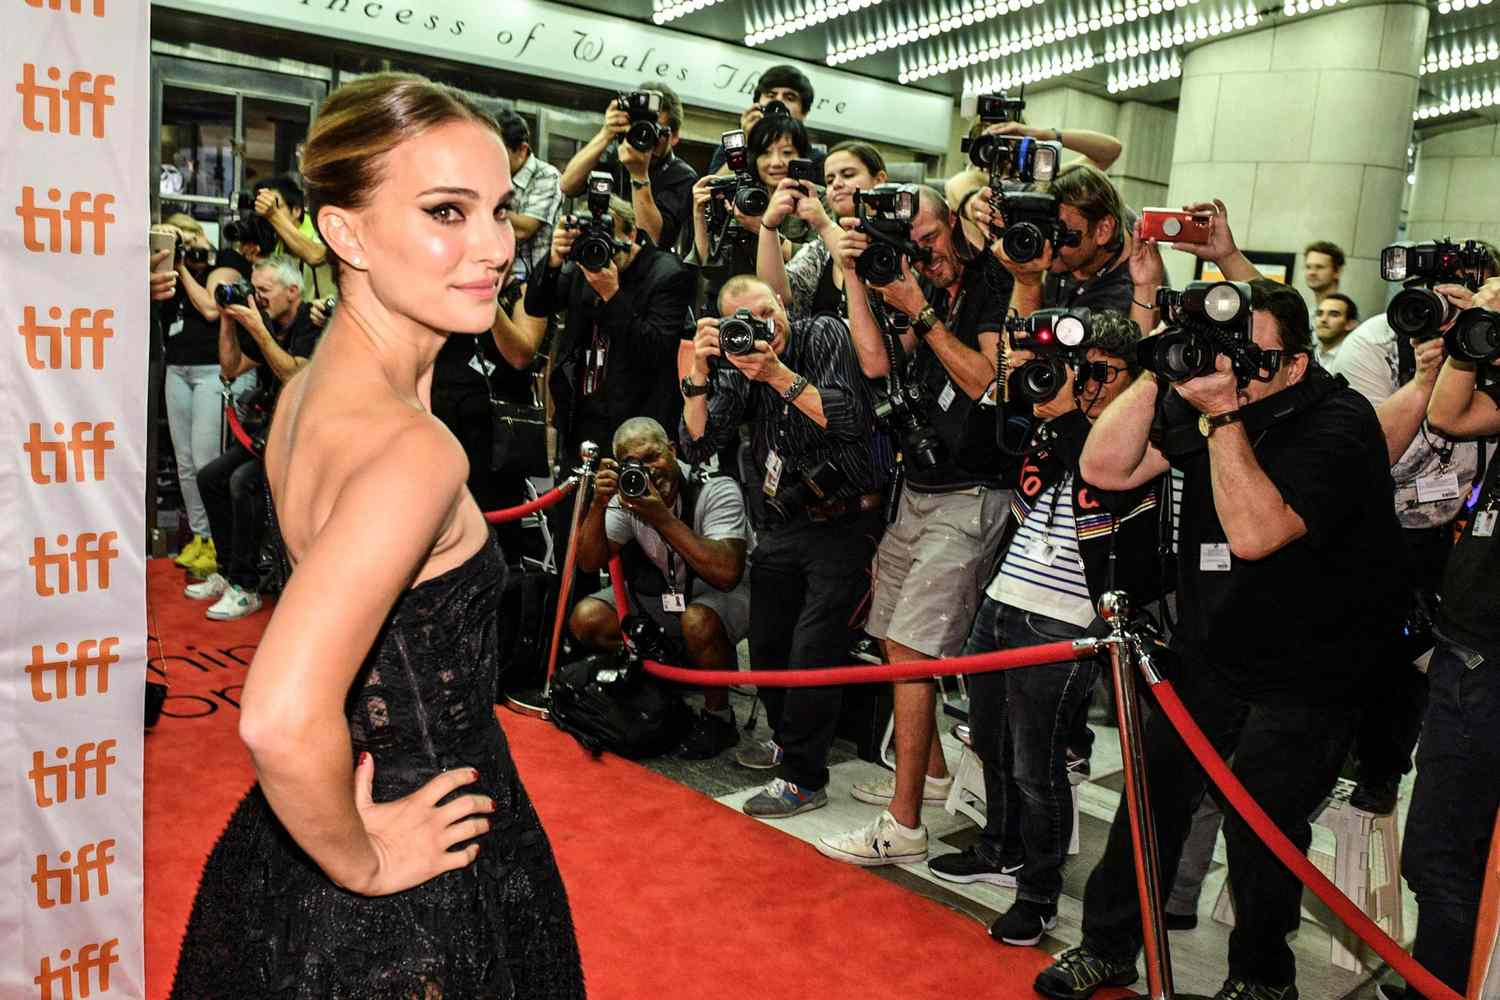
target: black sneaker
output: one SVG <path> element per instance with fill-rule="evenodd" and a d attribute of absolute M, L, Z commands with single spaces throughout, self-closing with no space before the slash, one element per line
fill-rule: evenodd
<path fill-rule="evenodd" d="M 1005 914 L 995 920 L 988 931 L 992 937 L 1006 944 L 1021 946 L 1033 946 L 1038 944 L 1047 931 L 1053 930 L 1057 926 L 1056 904 L 1049 906 L 1028 900 L 1018 899 Z"/>
<path fill-rule="evenodd" d="M 1118 962 L 1097 954 L 1081 945 L 1058 955 L 1053 964 L 1039 974 L 1034 983 L 1035 991 L 1054 1000 L 1085 1000 L 1102 986 L 1126 987 L 1138 980 L 1135 961 Z"/>
<path fill-rule="evenodd" d="M 1016 877 L 1025 865 L 1021 862 L 995 864 L 982 857 L 974 846 L 957 853 L 949 854 L 930 859 L 927 863 L 930 872 L 937 877 L 946 881 L 961 884 L 983 883 L 1012 888 L 1016 887 Z"/>
<path fill-rule="evenodd" d="M 726 720 L 707 712 L 699 712 L 696 717 L 692 727 L 676 754 L 683 759 L 696 760 L 710 759 L 739 743 L 738 730 L 732 718 Z"/>
<path fill-rule="evenodd" d="M 1388 815 L 1396 809 L 1400 778 L 1399 777 L 1371 782 L 1360 781 L 1349 797 L 1349 805 L 1356 809 L 1377 815 Z"/>
<path fill-rule="evenodd" d="M 1298 990 L 1292 983 L 1282 987 L 1273 987 L 1238 978 L 1228 978 L 1211 1000 L 1298 1000 Z"/>
<path fill-rule="evenodd" d="M 1079 785 L 1087 782 L 1091 774 L 1091 763 L 1089 757 L 1076 754 L 1071 748 L 1065 748 L 1065 763 L 1067 779 L 1070 785 Z"/>
<path fill-rule="evenodd" d="M 1416 1000 L 1416 994 L 1405 987 L 1394 983 L 1378 983 L 1374 989 L 1378 1000 L 1406 1000 L 1410 998 Z"/>

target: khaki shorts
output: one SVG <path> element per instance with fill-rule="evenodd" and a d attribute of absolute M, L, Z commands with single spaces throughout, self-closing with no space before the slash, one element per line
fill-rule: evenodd
<path fill-rule="evenodd" d="M 931 657 L 956 656 L 962 649 L 977 611 L 1009 510 L 1010 491 L 979 487 L 939 494 L 903 489 L 897 520 L 886 531 L 875 560 L 873 601 L 866 631 L 876 639 L 890 640 Z"/>
<path fill-rule="evenodd" d="M 703 605 L 715 613 L 723 626 L 731 645 L 736 645 L 749 634 L 750 614 L 750 597 L 749 575 L 748 567 L 739 584 L 731 591 L 718 590 L 698 577 L 693 579 L 688 603 Z M 665 633 L 674 638 L 682 638 L 681 614 L 664 611 L 660 597 L 642 597 L 645 608 L 632 610 L 643 611 L 661 626 Z M 615 604 L 614 592 L 611 586 L 589 595 L 613 608 Z"/>

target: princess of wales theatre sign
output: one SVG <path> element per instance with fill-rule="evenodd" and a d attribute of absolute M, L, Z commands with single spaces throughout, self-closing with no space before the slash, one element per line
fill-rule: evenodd
<path fill-rule="evenodd" d="M 761 71 L 783 60 L 775 55 L 539 0 L 260 0 L 253 4 L 223 0 L 154 0 L 163 6 L 405 51 L 410 51 L 611 90 L 628 89 L 649 78 L 668 82 L 688 104 L 736 113 L 747 105 Z M 953 110 L 950 98 L 818 66 L 803 65 L 818 95 L 809 121 L 840 133 L 871 138 L 929 152 L 940 152 L 947 147 Z"/>

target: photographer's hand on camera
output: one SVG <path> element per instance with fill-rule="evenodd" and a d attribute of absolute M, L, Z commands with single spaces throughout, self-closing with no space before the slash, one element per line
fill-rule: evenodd
<path fill-rule="evenodd" d="M 613 259 L 606 267 L 597 271 L 593 271 L 586 268 L 582 269 L 583 277 L 605 303 L 613 299 L 620 289 L 620 280 L 619 269 Z"/>
<path fill-rule="evenodd" d="M 1202 243 L 1173 243 L 1173 248 L 1216 264 L 1226 279 L 1233 281 L 1254 281 L 1264 277 L 1237 247 L 1227 216 L 1227 208 L 1222 200 L 1216 198 L 1211 201 L 1185 205 L 1182 210 L 1197 215 L 1207 215 L 1210 219 L 1209 239 Z"/>
<path fill-rule="evenodd" d="M 606 457 L 601 459 L 595 478 L 594 492 L 592 502 L 592 508 L 602 512 L 619 492 L 619 465 L 614 459 Z"/>
<path fill-rule="evenodd" d="M 555 227 L 548 258 L 548 267 L 555 270 L 562 268 L 567 260 L 579 231 L 571 227 L 579 222 L 575 215 L 563 215 Z"/>
<path fill-rule="evenodd" d="M 757 341 L 749 353 L 742 355 L 726 354 L 722 356 L 751 381 L 763 382 L 775 388 L 784 389 L 790 385 L 795 377 L 783 364 L 771 345 L 762 341 Z"/>
<path fill-rule="evenodd" d="M 660 530 L 670 521 L 674 519 L 672 511 L 663 500 L 652 477 L 645 476 L 646 494 L 640 497 L 630 497 L 620 493 L 620 504 L 627 511 L 639 517 L 649 525 Z"/>
<path fill-rule="evenodd" d="M 178 278 L 176 270 L 158 270 L 159 267 L 171 259 L 174 253 L 173 249 L 164 249 L 151 256 L 149 263 L 149 278 L 150 298 L 154 301 L 167 301 L 175 297 Z"/>
<path fill-rule="evenodd" d="M 652 154 L 650 150 L 642 151 L 638 150 L 628 142 L 622 142 L 619 147 L 619 158 L 621 163 L 626 169 L 633 181 L 644 182 L 648 180 L 650 166 L 652 159 Z"/>
<path fill-rule="evenodd" d="M 1238 409 L 1243 402 L 1231 361 L 1227 356 L 1220 354 L 1216 357 L 1215 372 L 1181 382 L 1175 385 L 1176 392 L 1199 412 L 1209 416 L 1215 416 Z"/>
<path fill-rule="evenodd" d="M 630 119 L 628 111 L 621 106 L 618 99 L 612 99 L 606 109 L 601 129 L 596 137 L 608 141 L 612 141 L 629 131 Z"/>
<path fill-rule="evenodd" d="M 837 223 L 843 231 L 831 253 L 845 273 L 847 287 L 851 283 L 863 284 L 856 271 L 856 264 L 860 256 L 869 246 L 869 236 L 857 228 L 858 220 L 854 218 L 842 218 Z"/>
<path fill-rule="evenodd" d="M 767 207 L 761 218 L 767 228 L 776 229 L 789 217 L 795 215 L 802 218 L 802 203 L 807 200 L 802 182 L 788 178 L 782 180 L 773 192 Z"/>
<path fill-rule="evenodd" d="M 898 310 L 907 316 L 914 318 L 928 305 L 926 297 L 911 272 L 909 262 L 903 258 L 901 264 L 901 275 L 899 279 L 886 285 L 878 287 L 874 290 L 888 306 Z"/>

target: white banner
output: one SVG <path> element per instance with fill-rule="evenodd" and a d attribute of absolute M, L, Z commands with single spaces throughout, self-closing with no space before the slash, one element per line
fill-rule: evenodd
<path fill-rule="evenodd" d="M 474 3 L 469 0 L 264 0 L 255 4 L 234 0 L 157 0 L 167 7 L 504 69 L 508 71 L 606 89 L 627 90 L 648 79 L 665 80 L 688 104 L 737 114 L 751 103 L 754 84 L 765 69 L 782 62 L 798 65 L 814 84 L 815 100 L 807 124 L 929 152 L 943 152 L 948 146 L 954 109 L 952 98 L 778 56 L 774 53 L 715 41 L 673 30 L 537 0 Z"/>
<path fill-rule="evenodd" d="M 9 0 L 0 16 L 0 66 L 7 106 L 4 155 L 0 155 L 0 385 L 3 519 L 0 523 L 0 737 L 0 997 L 70 1000 L 75 997 L 144 997 L 142 923 L 142 785 L 145 606 L 144 500 L 148 345 L 147 233 L 148 11 L 146 0 Z"/>

